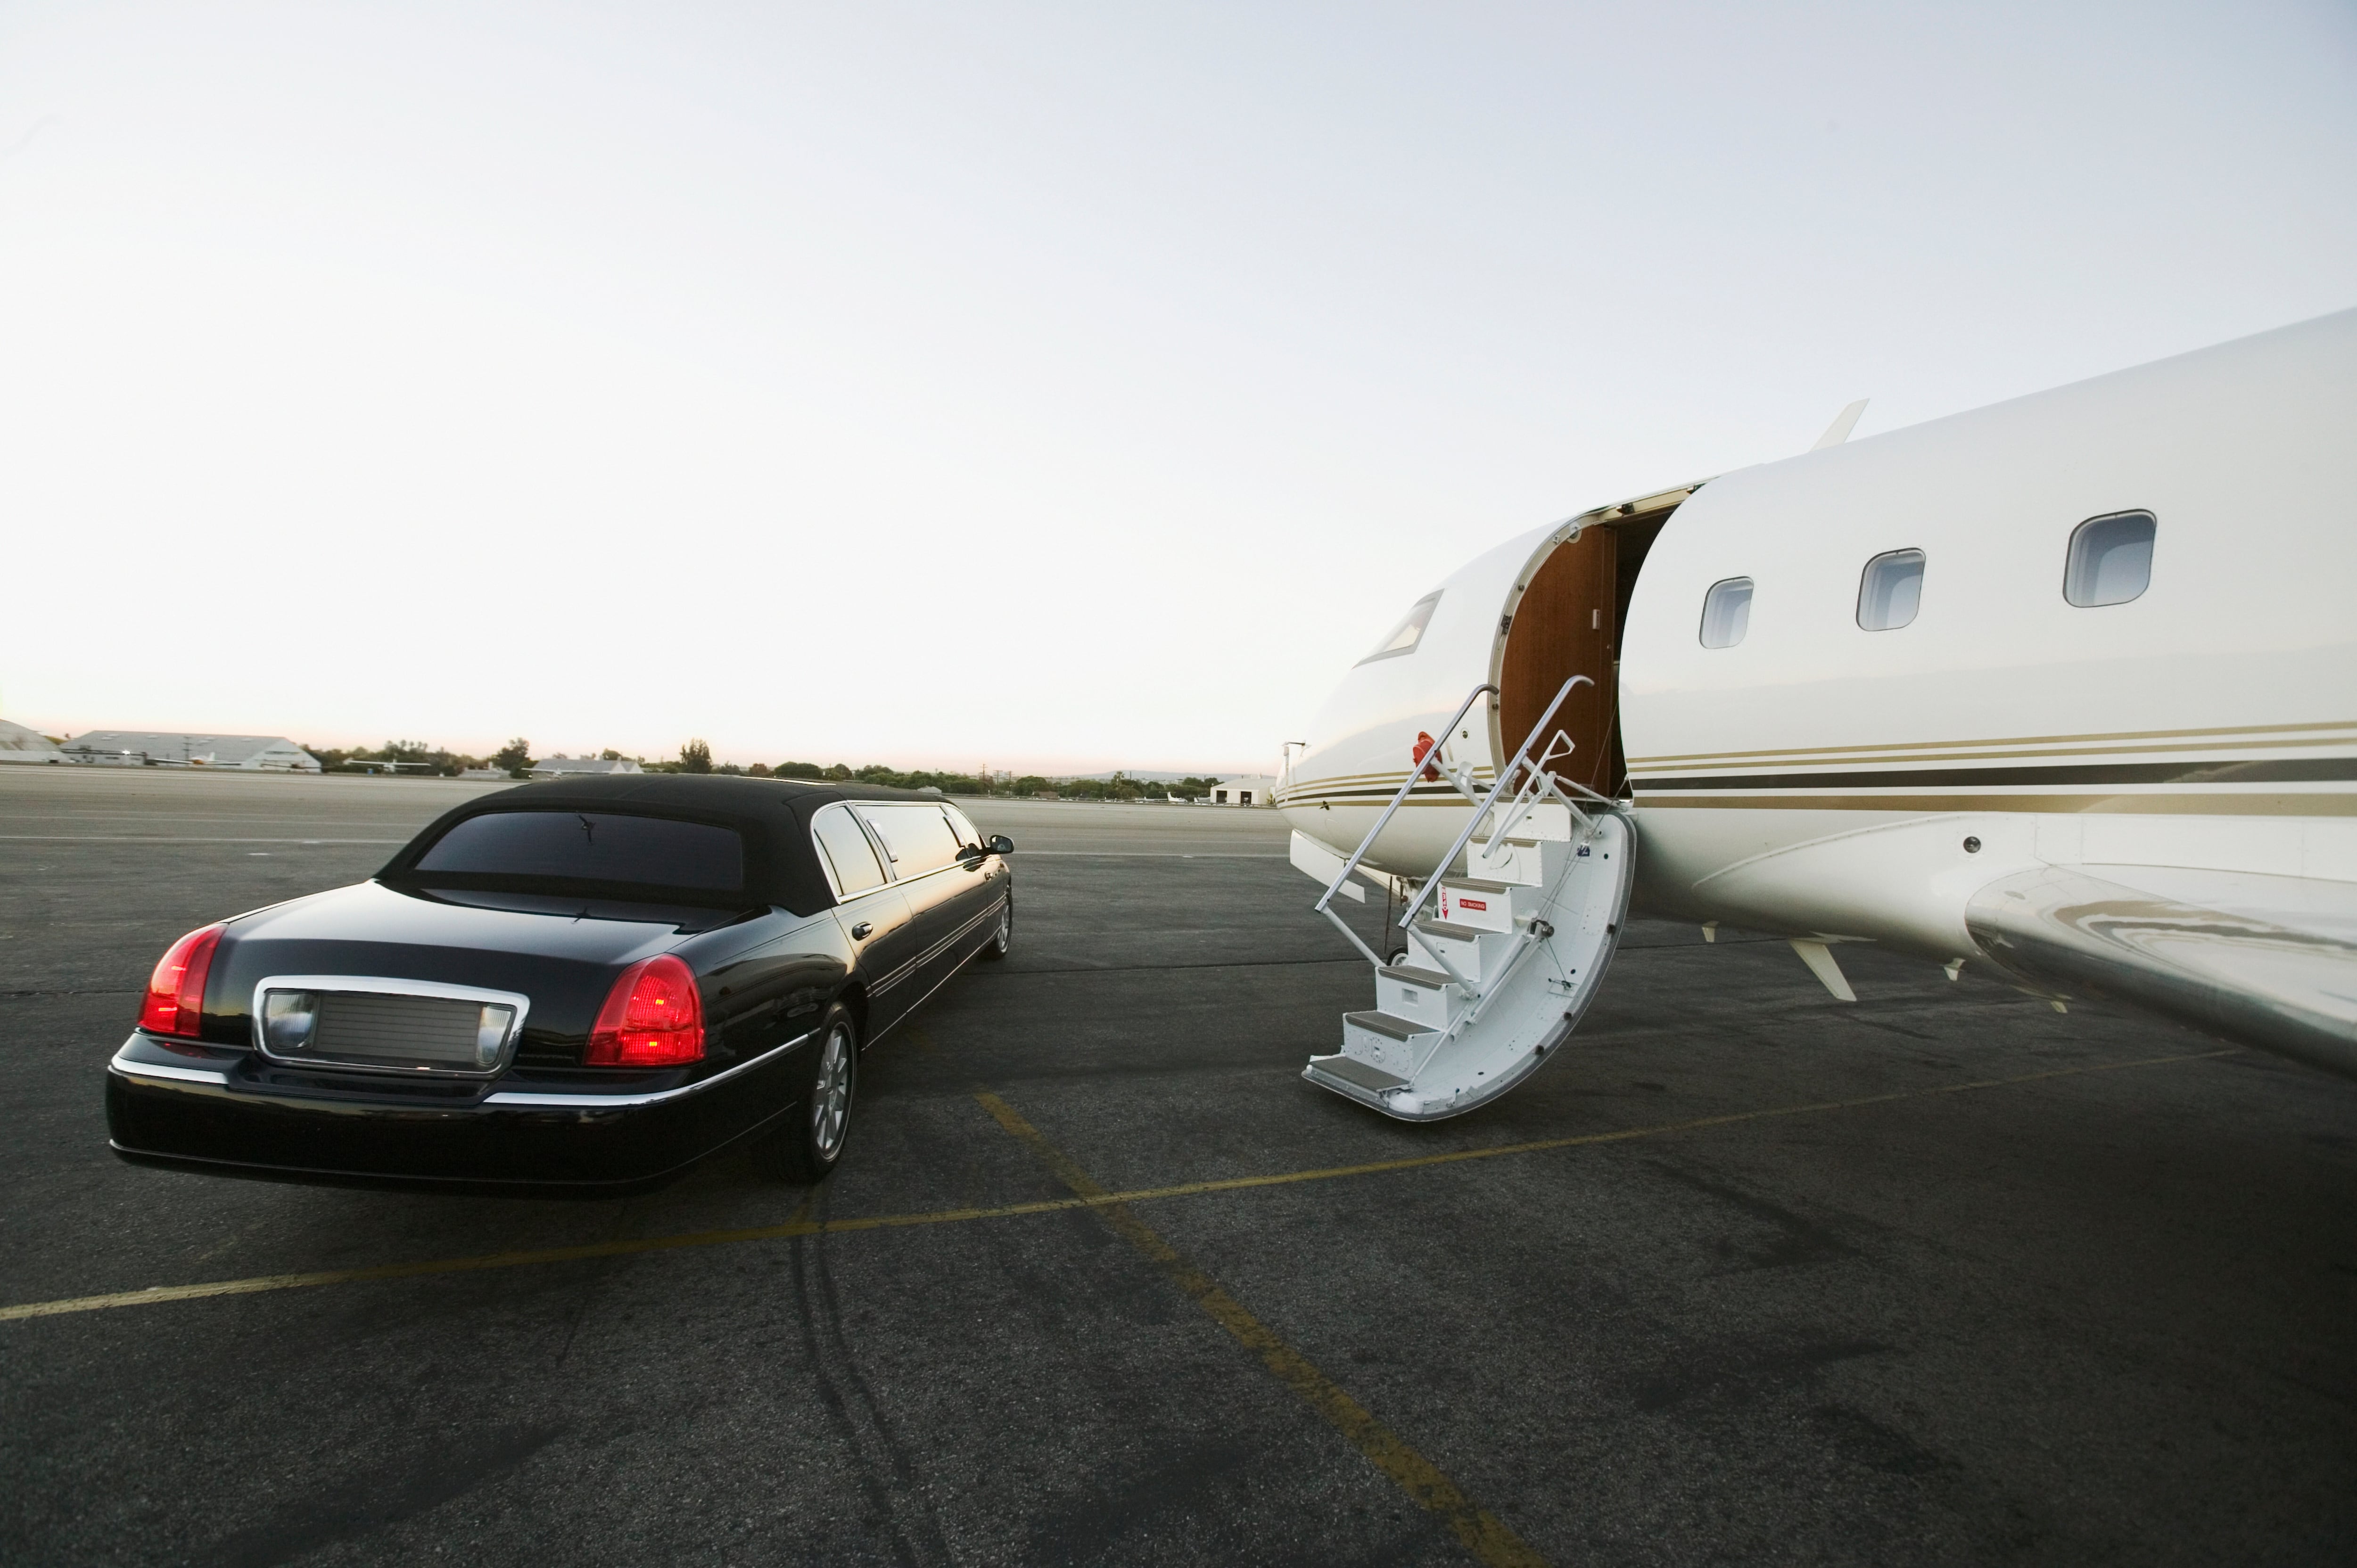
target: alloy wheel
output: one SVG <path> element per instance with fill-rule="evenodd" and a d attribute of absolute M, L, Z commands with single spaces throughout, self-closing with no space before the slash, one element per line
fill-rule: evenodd
<path fill-rule="evenodd" d="M 847 1122 L 851 1087 L 850 1037 L 848 1028 L 839 1024 L 830 1031 L 823 1044 L 812 1094 L 812 1142 L 820 1158 L 831 1160 L 841 1147 Z"/>

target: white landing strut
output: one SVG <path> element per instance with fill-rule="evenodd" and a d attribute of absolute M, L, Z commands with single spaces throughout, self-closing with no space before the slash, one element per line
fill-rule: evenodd
<path fill-rule="evenodd" d="M 1311 1058 L 1303 1075 L 1310 1081 L 1402 1120 L 1434 1121 L 1469 1111 L 1511 1090 L 1542 1064 L 1574 1031 L 1613 955 L 1633 880 L 1633 832 L 1620 808 L 1592 796 L 1577 801 L 1527 753 L 1566 695 L 1586 677 L 1573 677 L 1485 800 L 1454 779 L 1475 806 L 1467 828 L 1405 914 L 1405 956 L 1388 964 L 1343 928 L 1376 967 L 1376 1008 L 1344 1015 L 1341 1052 Z M 1332 919 L 1329 901 L 1380 832 L 1387 811 L 1316 907 Z M 1524 779 L 1509 800 L 1499 799 L 1520 774 Z M 1463 875 L 1449 875 L 1463 850 Z"/>

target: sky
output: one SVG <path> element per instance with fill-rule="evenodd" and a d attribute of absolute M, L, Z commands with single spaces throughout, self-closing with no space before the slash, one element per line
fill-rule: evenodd
<path fill-rule="evenodd" d="M 0 5 L 0 715 L 59 735 L 100 728 L 284 734 L 326 746 L 414 738 L 479 754 L 522 734 L 537 750 L 669 755 L 697 736 L 722 759 L 967 768 L 1269 770 L 1345 670 L 1434 582 L 1502 539 L 1599 504 L 1804 450 L 1851 399 L 1871 397 L 1861 436 L 2357 305 L 2357 6 L 2315 0 L 2212 5 L 937 4 L 7 4 Z"/>

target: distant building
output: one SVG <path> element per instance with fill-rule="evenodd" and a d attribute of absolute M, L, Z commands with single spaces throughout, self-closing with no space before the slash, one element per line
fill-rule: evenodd
<path fill-rule="evenodd" d="M 495 768 L 478 768 L 462 769 L 456 777 L 461 780 L 477 781 L 508 781 L 511 776 L 506 770 Z"/>
<path fill-rule="evenodd" d="M 643 769 L 638 762 L 630 759 L 571 758 L 560 755 L 536 762 L 530 769 L 530 778 L 543 779 L 581 776 L 605 776 L 642 773 Z"/>
<path fill-rule="evenodd" d="M 12 722 L 0 720 L 0 763 L 57 764 L 68 760 L 55 745 L 36 731 Z"/>
<path fill-rule="evenodd" d="M 1271 805 L 1276 780 L 1272 775 L 1245 775 L 1221 780 L 1211 788 L 1206 803 L 1216 805 L 1265 806 Z"/>
<path fill-rule="evenodd" d="M 91 732 L 69 739 L 62 750 L 69 761 L 88 764 L 123 766 L 207 767 L 244 770 L 317 773 L 323 770 L 319 760 L 286 737 L 137 732 Z"/>

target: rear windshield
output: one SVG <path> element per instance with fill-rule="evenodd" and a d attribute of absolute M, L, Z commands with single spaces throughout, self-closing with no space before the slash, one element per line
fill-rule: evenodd
<path fill-rule="evenodd" d="M 735 829 L 650 817 L 594 812 L 533 811 L 487 813 L 463 820 L 441 838 L 417 861 L 414 873 L 565 879 L 578 882 L 721 891 L 743 888 L 745 857 L 741 835 Z"/>

